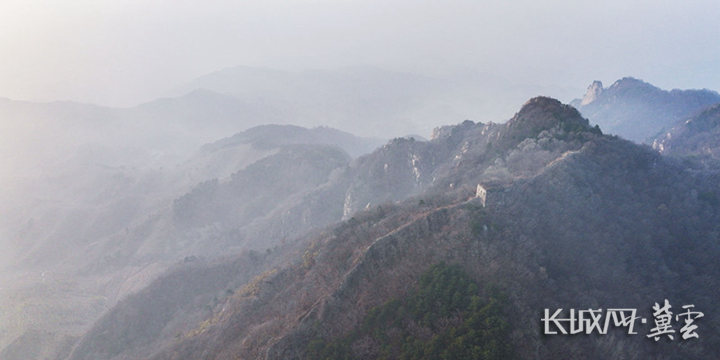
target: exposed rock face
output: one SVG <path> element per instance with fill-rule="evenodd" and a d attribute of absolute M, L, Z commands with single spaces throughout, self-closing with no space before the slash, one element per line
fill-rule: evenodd
<path fill-rule="evenodd" d="M 589 104 L 594 101 L 601 96 L 604 89 L 602 82 L 596 80 L 589 86 L 587 91 L 585 95 L 580 103 L 580 106 L 585 106 Z"/>
<path fill-rule="evenodd" d="M 598 125 L 607 133 L 620 136 L 633 141 L 651 143 L 658 134 L 668 130 L 681 120 L 689 118 L 708 106 L 720 102 L 720 93 L 708 90 L 679 90 L 665 91 L 643 81 L 629 77 L 617 81 L 608 88 L 603 89 L 602 84 L 596 81 L 589 87 L 588 92 L 583 99 L 574 100 L 571 104 L 593 123 Z"/>

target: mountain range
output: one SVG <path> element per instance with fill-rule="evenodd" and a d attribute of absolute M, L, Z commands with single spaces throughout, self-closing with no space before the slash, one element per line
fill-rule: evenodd
<path fill-rule="evenodd" d="M 602 134 L 573 108 L 550 98 L 534 98 L 505 124 L 464 123 L 438 129 L 429 143 L 400 138 L 360 159 L 316 190 L 313 196 L 330 200 L 323 207 L 339 216 L 343 207 L 357 203 L 346 220 L 296 237 L 293 241 L 267 242 L 265 251 L 247 251 L 222 261 L 183 261 L 143 290 L 120 301 L 81 338 L 70 354 L 69 359 L 128 358 L 179 359 L 197 358 L 220 359 L 229 357 L 283 359 L 308 358 L 310 353 L 331 354 L 342 350 L 350 358 L 405 357 L 403 337 L 384 343 L 383 338 L 398 333 L 435 346 L 441 354 L 449 354 L 453 348 L 439 340 L 461 330 L 468 312 L 438 313 L 427 319 L 409 315 L 382 326 L 364 336 L 355 335 L 371 315 L 395 301 L 408 302 L 433 264 L 456 264 L 477 287 L 478 299 L 502 302 L 494 312 L 503 325 L 494 330 L 511 348 L 487 352 L 487 356 L 556 358 L 560 354 L 581 354 L 585 358 L 635 358 L 651 354 L 655 356 L 717 358 L 717 322 L 701 321 L 703 335 L 685 347 L 670 341 L 657 343 L 645 337 L 651 327 L 643 326 L 644 334 L 636 337 L 614 334 L 579 337 L 546 336 L 539 332 L 543 309 L 630 307 L 649 317 L 652 304 L 668 299 L 678 307 L 689 302 L 709 315 L 718 309 L 712 300 L 717 297 L 718 217 L 717 189 L 720 173 L 685 170 L 682 163 L 621 139 Z M 485 207 L 476 195 L 478 183 L 489 190 Z M 227 196 L 209 197 L 199 209 L 207 209 Z M 483 351 L 484 342 L 470 344 Z M 436 350 L 420 347 L 420 353 Z"/>
<path fill-rule="evenodd" d="M 599 125 L 605 132 L 621 136 L 629 140 L 651 144 L 655 138 L 667 131 L 681 121 L 695 115 L 707 107 L 720 102 L 720 94 L 711 90 L 680 90 L 676 89 L 669 91 L 663 90 L 641 80 L 630 77 L 626 77 L 615 82 L 609 88 L 604 88 L 602 82 L 596 81 L 589 86 L 587 92 L 583 98 L 574 100 L 570 103 L 594 123 Z"/>
<path fill-rule="evenodd" d="M 720 169 L 717 162 L 717 93 L 709 91 L 663 91 L 629 77 L 606 89 L 596 82 L 576 108 L 544 96 L 529 100 L 505 123 L 467 121 L 435 128 L 428 141 L 418 136 L 397 137 L 389 141 L 359 137 L 332 128 L 285 125 L 249 126 L 280 105 L 257 100 L 273 93 L 292 110 L 308 101 L 294 98 L 311 79 L 330 79 L 307 93 L 308 98 L 327 98 L 317 109 L 330 106 L 344 96 L 353 101 L 337 103 L 338 114 L 378 99 L 363 96 L 366 86 L 387 79 L 392 106 L 361 114 L 363 119 L 415 109 L 435 82 L 406 75 L 362 76 L 364 69 L 349 69 L 346 74 L 312 72 L 296 75 L 298 87 L 286 89 L 288 73 L 238 68 L 196 80 L 189 88 L 210 88 L 128 109 L 113 109 L 70 103 L 36 104 L 0 101 L 4 117 L 35 120 L 4 123 L 9 129 L 56 147 L 33 149 L 32 143 L 5 144 L 48 155 L 40 168 L 25 165 L 22 184 L 2 193 L 2 237 L 12 239 L 1 283 L 0 358 L 11 359 L 450 358 L 719 358 L 720 325 L 711 315 L 717 312 L 720 206 Z M 604 335 L 545 335 L 541 326 L 544 309 L 634 308 L 648 323 L 636 322 L 637 335 L 627 335 L 623 327 Z M 685 340 L 666 338 L 650 340 L 653 305 L 668 299 L 677 315 L 689 303 L 706 316 L 696 321 L 700 338 Z M 643 127 L 658 134 L 654 149 L 631 142 L 640 114 L 650 120 Z M 359 83 L 343 96 L 341 84 Z M 250 77 L 259 76 L 255 85 L 236 81 Z M 203 117 L 217 120 L 204 129 Z M 259 83 L 267 87 L 267 93 L 255 92 Z M 190 138 L 182 147 L 173 138 Z M 672 104 L 654 110 L 659 100 Z M 419 93 L 404 92 L 417 85 Z"/>

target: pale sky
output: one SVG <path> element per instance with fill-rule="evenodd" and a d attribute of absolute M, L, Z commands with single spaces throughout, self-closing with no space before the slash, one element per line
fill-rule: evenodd
<path fill-rule="evenodd" d="M 266 0 L 258 1 L 214 0 L 198 1 L 176 0 L 0 0 L 0 97 L 35 101 L 72 100 L 114 106 L 130 106 L 167 94 L 170 89 L 205 74 L 228 67 L 243 65 L 272 67 L 281 69 L 330 68 L 351 65 L 370 65 L 424 74 L 444 74 L 468 70 L 526 83 L 584 90 L 595 78 L 609 84 L 624 76 L 635 76 L 663 88 L 720 88 L 720 0 L 650 1 L 609 0 L 605 1 L 554 1 L 374 0 Z"/>

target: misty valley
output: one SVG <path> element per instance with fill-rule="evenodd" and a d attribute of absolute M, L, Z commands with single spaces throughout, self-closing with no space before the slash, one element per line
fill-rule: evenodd
<path fill-rule="evenodd" d="M 629 76 L 606 87 L 598 80 L 569 104 L 542 95 L 519 101 L 510 119 L 487 113 L 488 119 L 465 119 L 462 115 L 479 109 L 476 100 L 488 94 L 467 83 L 367 67 L 291 72 L 241 66 L 206 75 L 179 88 L 175 94 L 133 107 L 119 108 L 72 102 L 30 102 L 0 98 L 3 161 L 0 188 L 0 360 L 251 359 L 720 359 L 720 94 L 711 90 L 665 90 Z M 636 334 L 627 333 L 632 320 Z"/>

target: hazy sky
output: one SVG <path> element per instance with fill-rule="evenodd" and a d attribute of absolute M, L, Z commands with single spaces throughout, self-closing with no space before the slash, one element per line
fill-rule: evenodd
<path fill-rule="evenodd" d="M 209 72 L 238 65 L 264 66 L 289 69 L 337 67 L 346 65 L 363 64 L 427 74 L 444 74 L 471 70 L 517 81 L 583 90 L 594 78 L 609 83 L 629 74 L 664 88 L 720 88 L 720 0 L 650 1 L 608 0 L 580 1 L 485 1 L 325 0 L 201 1 L 171 0 L 0 0 L 0 97 L 43 101 L 65 99 L 117 106 L 132 105 L 167 93 L 171 88 Z"/>

